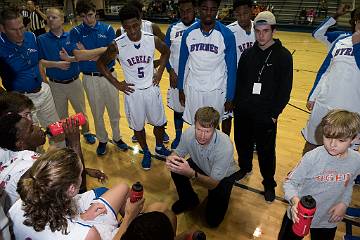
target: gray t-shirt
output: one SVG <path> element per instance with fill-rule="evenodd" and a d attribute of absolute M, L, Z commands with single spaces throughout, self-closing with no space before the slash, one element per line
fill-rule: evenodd
<path fill-rule="evenodd" d="M 328 223 L 331 215 L 327 212 L 336 204 L 342 202 L 348 206 L 351 201 L 352 190 L 354 184 L 354 180 L 360 172 L 360 154 L 348 148 L 348 155 L 344 158 L 338 158 L 330 155 L 323 146 L 321 146 L 305 154 L 302 159 L 285 180 L 284 185 L 285 199 L 289 201 L 292 197 L 297 196 L 301 197 L 306 195 L 310 195 L 317 201 L 317 208 L 310 228 L 332 228 L 336 227 L 337 223 Z M 288 209 L 288 217 L 291 218 L 290 207 Z"/>
<path fill-rule="evenodd" d="M 214 179 L 218 181 L 222 180 L 222 179 L 231 175 L 240 169 L 234 159 L 234 150 L 233 145 L 230 139 L 227 135 L 216 129 L 214 133 L 210 143 L 208 145 L 204 146 L 198 143 L 195 137 L 195 127 L 191 126 L 182 134 L 180 142 L 178 146 L 175 151 L 179 156 L 185 158 L 188 154 L 193 161 L 205 174 Z"/>

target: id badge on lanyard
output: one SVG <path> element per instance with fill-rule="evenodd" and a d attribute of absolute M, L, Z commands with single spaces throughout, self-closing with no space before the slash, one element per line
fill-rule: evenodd
<path fill-rule="evenodd" d="M 260 95 L 261 93 L 262 83 L 260 82 L 261 78 L 261 76 L 265 67 L 267 64 L 269 58 L 272 52 L 272 50 L 271 50 L 266 59 L 261 69 L 258 74 L 258 77 L 257 82 L 254 82 L 253 87 L 252 94 L 256 95 Z"/>

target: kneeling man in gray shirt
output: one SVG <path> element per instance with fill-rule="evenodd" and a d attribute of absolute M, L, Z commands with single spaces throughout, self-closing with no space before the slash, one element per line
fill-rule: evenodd
<path fill-rule="evenodd" d="M 189 128 L 182 134 L 180 142 L 178 146 L 166 160 L 166 166 L 170 171 L 180 199 L 172 205 L 172 211 L 176 214 L 189 210 L 195 207 L 199 204 L 199 199 L 192 187 L 192 183 L 198 184 L 208 189 L 208 199 L 205 212 L 206 221 L 210 227 L 217 227 L 223 220 L 227 210 L 231 192 L 235 179 L 235 173 L 239 170 L 238 166 L 233 157 L 234 151 L 233 145 L 230 139 L 227 135 L 216 129 L 219 123 L 220 114 L 214 108 L 210 107 L 204 107 L 198 109 L 195 115 L 195 124 Z M 190 158 L 185 160 L 188 154 Z"/>

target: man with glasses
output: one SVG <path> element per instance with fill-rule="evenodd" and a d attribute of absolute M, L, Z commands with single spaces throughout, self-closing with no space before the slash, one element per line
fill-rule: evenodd
<path fill-rule="evenodd" d="M 34 121 L 38 120 L 42 127 L 46 128 L 50 124 L 59 120 L 58 116 L 50 89 L 47 83 L 43 82 L 43 79 L 40 73 L 39 62 L 39 49 L 37 44 L 35 35 L 30 32 L 26 32 L 23 23 L 21 15 L 16 10 L 10 9 L 5 9 L 0 14 L 0 75 L 2 80 L 2 84 L 7 91 L 16 91 L 24 94 L 33 101 L 35 108 Z M 58 146 L 65 146 L 65 143 L 59 139 L 57 143 Z"/>
<path fill-rule="evenodd" d="M 74 57 L 69 58 L 72 62 L 64 61 L 60 59 L 60 53 L 63 48 L 69 51 L 70 47 L 69 33 L 63 31 L 64 15 L 61 10 L 55 8 L 51 8 L 46 10 L 47 21 L 49 28 L 49 32 L 43 34 L 38 37 L 38 41 L 40 52 L 40 57 L 42 65 L 46 68 L 46 73 L 55 103 L 56 109 L 61 119 L 64 119 L 68 117 L 68 102 L 70 102 L 76 113 L 82 112 L 86 117 L 85 98 L 83 87 L 81 82 L 79 79 L 79 66 Z M 87 143 L 94 144 L 96 140 L 89 130 L 88 120 L 81 128 L 82 133 Z"/>
<path fill-rule="evenodd" d="M 105 128 L 104 117 L 105 107 L 109 115 L 111 128 L 112 128 L 113 140 L 115 144 L 119 149 L 124 151 L 128 149 L 128 145 L 122 141 L 120 134 L 119 122 L 120 118 L 119 93 L 117 89 L 108 81 L 104 77 L 99 71 L 96 66 L 96 61 L 99 55 L 106 51 L 106 47 L 115 39 L 115 33 L 113 28 L 109 25 L 96 20 L 96 6 L 89 1 L 81 1 L 77 2 L 76 7 L 77 14 L 83 19 L 83 23 L 73 28 L 70 32 L 70 40 L 73 47 L 71 51 L 79 62 L 80 70 L 83 74 L 83 83 L 94 119 L 96 135 L 99 141 L 96 152 L 98 156 L 106 154 L 106 147 L 108 140 L 108 134 Z M 114 77 L 116 78 L 116 73 L 114 70 L 115 61 L 111 61 L 108 66 Z"/>
<path fill-rule="evenodd" d="M 236 89 L 234 105 L 234 138 L 237 151 L 240 169 L 237 180 L 241 179 L 252 171 L 253 145 L 256 144 L 260 171 L 263 177 L 264 195 L 265 200 L 270 203 L 274 201 L 276 183 L 274 179 L 276 162 L 275 149 L 277 122 L 278 117 L 290 99 L 290 93 L 292 88 L 293 72 L 292 55 L 281 43 L 278 39 L 272 38 L 275 32 L 276 22 L 275 16 L 270 11 L 265 11 L 258 14 L 254 20 L 255 40 L 254 46 L 242 53 L 238 66 Z"/>
<path fill-rule="evenodd" d="M 200 21 L 195 23 L 183 33 L 180 50 L 177 88 L 179 89 L 179 98 L 181 105 L 185 106 L 183 118 L 188 124 L 193 124 L 195 114 L 198 108 L 206 106 L 212 106 L 220 113 L 221 119 L 225 113 L 231 110 L 231 102 L 234 96 L 235 83 L 236 79 L 236 51 L 235 38 L 231 31 L 218 21 L 216 21 L 216 16 L 220 4 L 220 0 L 199 0 L 199 6 Z M 186 81 L 186 87 L 183 86 Z"/>

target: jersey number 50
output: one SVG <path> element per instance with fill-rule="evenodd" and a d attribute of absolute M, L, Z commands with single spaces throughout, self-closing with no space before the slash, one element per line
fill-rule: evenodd
<path fill-rule="evenodd" d="M 144 78 L 144 67 L 139 67 L 138 70 L 138 77 L 140 78 Z"/>

